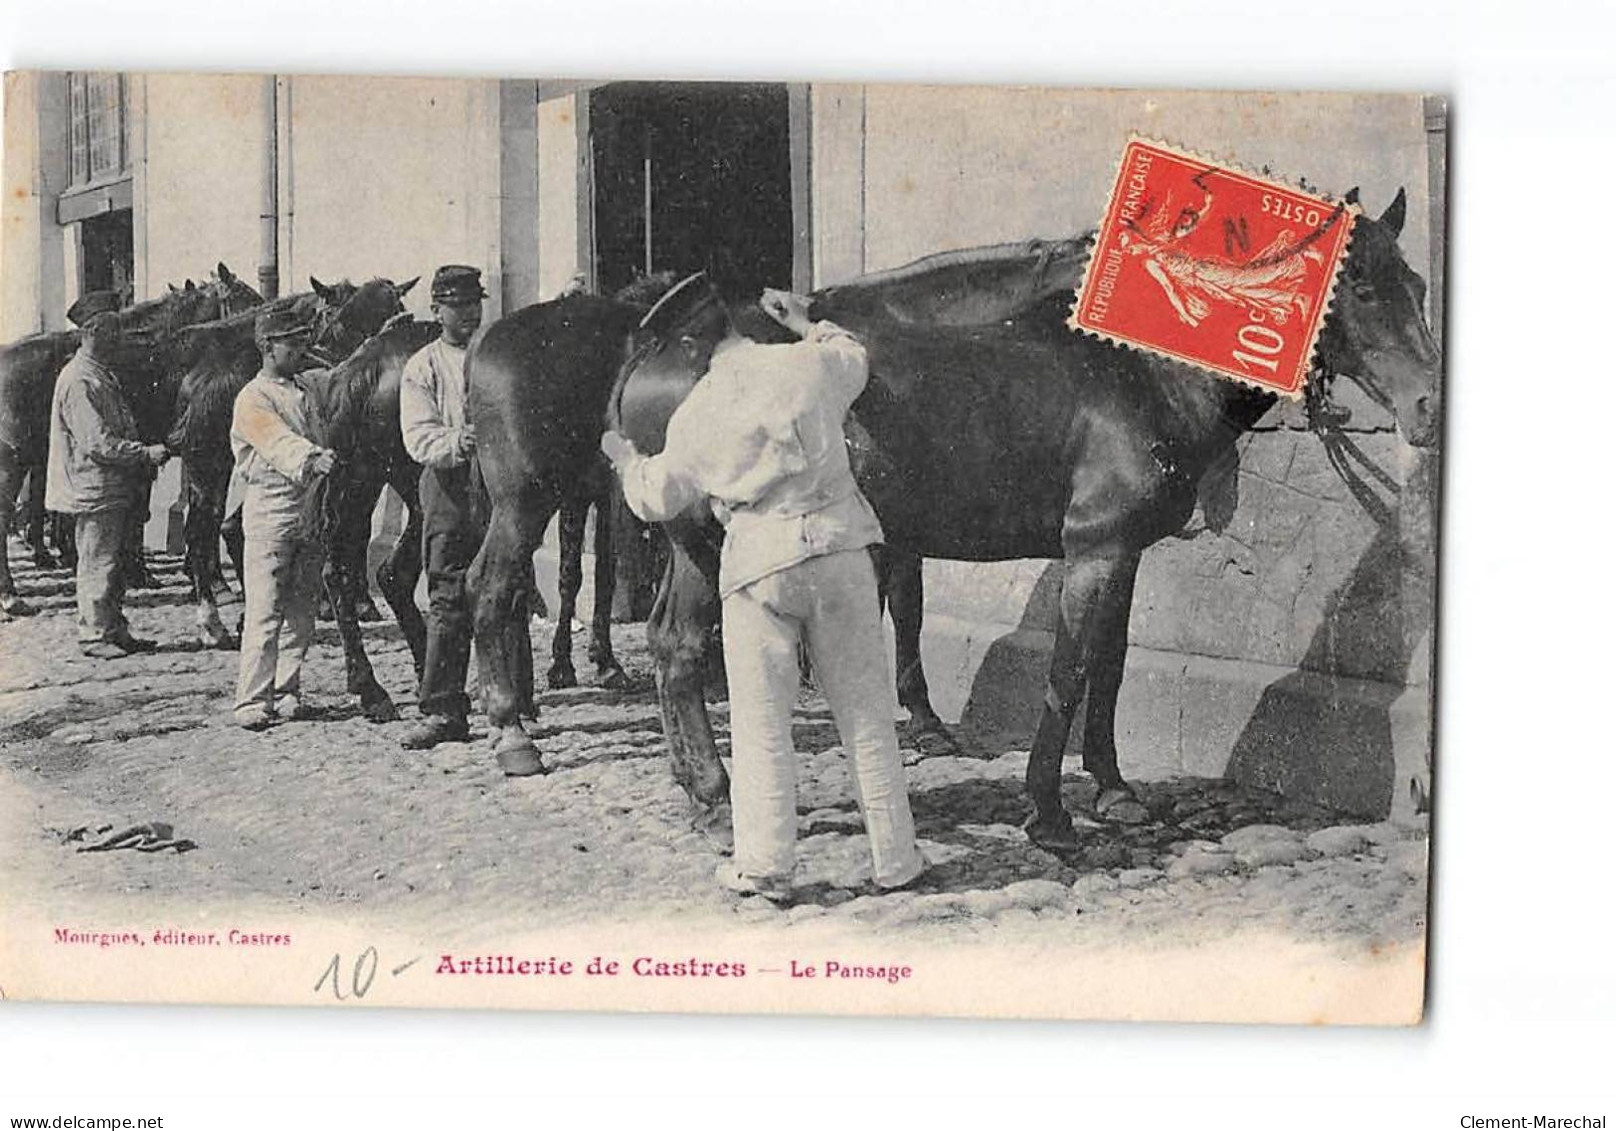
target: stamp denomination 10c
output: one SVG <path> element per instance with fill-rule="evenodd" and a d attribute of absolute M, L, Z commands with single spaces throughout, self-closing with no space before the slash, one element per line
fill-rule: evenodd
<path fill-rule="evenodd" d="M 1114 342 L 1171 357 L 1236 380 L 1290 396 L 1300 395 L 1336 276 L 1348 244 L 1355 208 L 1157 143 L 1134 137 L 1127 144 L 1069 325 Z"/>

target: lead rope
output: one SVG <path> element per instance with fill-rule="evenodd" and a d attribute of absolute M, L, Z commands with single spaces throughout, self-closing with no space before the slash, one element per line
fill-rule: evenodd
<path fill-rule="evenodd" d="M 1394 478 L 1378 466 L 1347 435 L 1341 425 L 1350 415 L 1330 398 L 1327 387 L 1333 377 L 1315 369 L 1314 378 L 1305 385 L 1306 415 L 1309 429 L 1320 437 L 1328 462 L 1355 499 L 1379 526 L 1389 525 L 1393 516 L 1393 506 L 1382 498 L 1353 465 L 1354 461 L 1394 499 L 1400 494 L 1400 488 Z"/>

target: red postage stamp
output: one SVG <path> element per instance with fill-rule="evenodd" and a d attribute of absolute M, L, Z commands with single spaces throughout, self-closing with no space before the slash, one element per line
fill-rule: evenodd
<path fill-rule="evenodd" d="M 1291 396 L 1300 395 L 1351 229 L 1355 207 L 1223 166 L 1155 142 L 1133 138 L 1126 147 L 1069 325 L 1112 341 L 1171 357 L 1240 381 Z"/>

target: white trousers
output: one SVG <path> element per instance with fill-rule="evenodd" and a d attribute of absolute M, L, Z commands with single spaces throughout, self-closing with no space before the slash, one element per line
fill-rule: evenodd
<path fill-rule="evenodd" d="M 272 710 L 277 698 L 299 694 L 302 665 L 314 635 L 321 579 L 322 553 L 318 544 L 290 537 L 248 536 L 243 546 L 244 615 L 235 708 L 238 712 L 256 704 Z"/>
<path fill-rule="evenodd" d="M 793 871 L 797 820 L 796 787 L 797 763 L 790 729 L 799 686 L 798 640 L 805 640 L 816 679 L 828 699 L 844 749 L 852 760 L 855 794 L 868 830 L 876 882 L 892 882 L 912 875 L 919 862 L 904 772 L 895 732 L 893 694 L 874 572 L 868 552 L 862 549 L 816 557 L 770 575 L 727 596 L 723 603 L 723 639 L 730 700 L 733 765 L 731 790 L 736 864 L 741 873 L 755 877 L 790 877 Z"/>

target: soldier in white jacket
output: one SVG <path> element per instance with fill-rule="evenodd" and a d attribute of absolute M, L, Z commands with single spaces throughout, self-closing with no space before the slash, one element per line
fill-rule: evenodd
<path fill-rule="evenodd" d="M 280 719 L 302 715 L 301 669 L 314 633 L 321 580 L 322 550 L 302 529 L 302 514 L 307 495 L 319 477 L 331 473 L 336 455 L 311 441 L 304 392 L 295 375 L 308 343 L 308 328 L 292 311 L 272 311 L 258 316 L 254 334 L 263 358 L 262 368 L 235 399 L 231 430 L 231 444 L 237 470 L 245 484 L 242 498 L 244 614 L 235 714 L 238 725 L 257 731 Z"/>
<path fill-rule="evenodd" d="M 732 890 L 778 899 L 790 896 L 797 822 L 796 761 L 790 725 L 799 684 L 798 643 L 803 640 L 836 720 L 868 831 L 876 886 L 889 889 L 911 884 L 927 867 L 917 848 L 894 721 L 894 706 L 870 547 L 883 539 L 879 521 L 853 479 L 843 428 L 847 412 L 867 382 L 866 351 L 854 336 L 829 322 L 809 323 L 806 299 L 785 292 L 764 291 L 763 308 L 804 340 L 789 345 L 763 345 L 739 336 L 711 283 L 701 274 L 680 283 L 647 316 L 641 327 L 681 350 L 704 375 L 670 420 L 663 452 L 647 458 L 615 431 L 604 435 L 601 447 L 622 477 L 626 501 L 643 520 L 662 521 L 707 500 L 726 525 L 719 575 L 733 751 L 734 861 L 720 866 L 717 879 Z"/>

